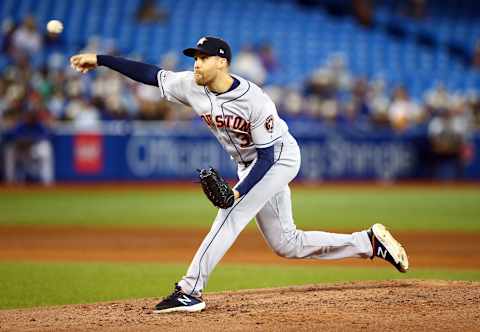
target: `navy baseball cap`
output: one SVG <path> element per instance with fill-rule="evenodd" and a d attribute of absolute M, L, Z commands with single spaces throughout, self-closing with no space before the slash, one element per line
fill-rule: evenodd
<path fill-rule="evenodd" d="M 210 36 L 206 36 L 201 38 L 197 43 L 196 48 L 188 48 L 183 50 L 183 54 L 189 57 L 195 57 L 196 52 L 212 56 L 218 56 L 227 59 L 229 64 L 231 60 L 231 51 L 230 47 L 227 42 L 219 38 Z"/>

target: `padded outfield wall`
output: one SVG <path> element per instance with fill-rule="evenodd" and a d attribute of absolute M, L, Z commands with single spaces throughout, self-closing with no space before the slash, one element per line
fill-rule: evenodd
<path fill-rule="evenodd" d="M 95 130 L 84 131 L 69 127 L 57 128 L 52 138 L 55 154 L 55 172 L 57 181 L 112 181 L 188 180 L 197 178 L 195 169 L 211 165 L 218 168 L 228 178 L 235 178 L 235 165 L 208 130 L 198 124 L 174 124 L 122 122 L 111 122 Z M 291 124 L 291 131 L 300 143 L 302 155 L 302 166 L 297 179 L 311 181 L 334 180 L 416 180 L 431 179 L 434 165 L 425 129 L 416 130 L 400 135 L 387 131 L 366 132 L 360 129 L 352 129 L 330 128 L 323 125 L 297 126 Z M 463 167 L 463 179 L 480 179 L 480 134 L 472 138 L 471 159 Z"/>

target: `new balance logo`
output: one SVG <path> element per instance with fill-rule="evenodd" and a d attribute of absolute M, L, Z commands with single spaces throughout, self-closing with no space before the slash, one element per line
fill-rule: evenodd
<path fill-rule="evenodd" d="M 182 298 L 178 298 L 178 301 L 184 305 L 186 306 L 193 301 L 186 296 L 187 295 L 182 295 Z"/>
<path fill-rule="evenodd" d="M 377 256 L 382 257 L 384 258 L 382 259 L 386 259 L 386 257 L 388 253 L 387 249 L 383 248 L 380 246 L 379 245 L 377 252 Z"/>

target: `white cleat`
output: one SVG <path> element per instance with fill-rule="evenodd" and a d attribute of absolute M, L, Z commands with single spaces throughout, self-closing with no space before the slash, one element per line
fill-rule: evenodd
<path fill-rule="evenodd" d="M 408 271 L 409 267 L 408 257 L 406 252 L 402 245 L 398 242 L 386 228 L 383 224 L 374 224 L 368 232 L 369 234 L 373 249 L 373 256 L 370 258 L 378 257 L 383 259 L 389 262 L 396 267 L 398 271 L 404 273 Z"/>

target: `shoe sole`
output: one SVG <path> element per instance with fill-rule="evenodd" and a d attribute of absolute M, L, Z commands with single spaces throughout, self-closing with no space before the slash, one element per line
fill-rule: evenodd
<path fill-rule="evenodd" d="M 398 242 L 386 228 L 383 224 L 374 224 L 372 227 L 372 231 L 377 240 L 385 247 L 392 257 L 396 263 L 396 267 L 400 272 L 405 273 L 408 271 L 409 267 L 408 257 L 406 252 L 402 245 Z"/>
<path fill-rule="evenodd" d="M 153 313 L 156 314 L 166 313 L 175 312 L 198 312 L 204 310 L 206 306 L 205 302 L 201 302 L 194 305 L 189 306 L 185 306 L 169 308 L 161 310 L 153 310 Z"/>

